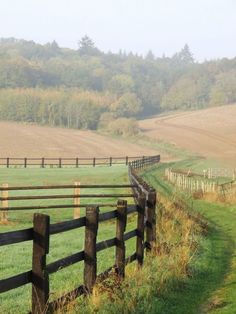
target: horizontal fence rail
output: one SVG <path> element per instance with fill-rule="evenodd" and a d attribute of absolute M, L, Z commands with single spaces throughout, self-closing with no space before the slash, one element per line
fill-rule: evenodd
<path fill-rule="evenodd" d="M 156 241 L 156 191 L 143 180 L 138 175 L 137 171 L 144 168 L 145 166 L 154 164 L 160 161 L 155 155 L 152 160 L 146 160 L 142 158 L 142 163 L 136 164 L 134 168 L 132 163 L 129 164 L 129 173 L 130 185 L 117 185 L 116 188 L 122 188 L 124 187 L 132 189 L 132 194 L 114 194 L 117 198 L 126 195 L 134 197 L 135 205 L 127 205 L 127 200 L 123 200 L 119 199 L 116 204 L 116 209 L 102 213 L 99 212 L 99 205 L 92 205 L 90 204 L 86 206 L 86 215 L 72 220 L 50 224 L 50 216 L 43 214 L 35 213 L 33 219 L 33 227 L 22 230 L 0 233 L 0 246 L 4 246 L 28 241 L 32 241 L 33 245 L 32 252 L 32 269 L 20 274 L 0 280 L 0 293 L 6 292 L 12 290 L 30 283 L 32 286 L 32 313 L 50 313 L 57 310 L 61 304 L 65 305 L 81 295 L 86 294 L 91 294 L 93 287 L 97 280 L 104 280 L 112 271 L 121 278 L 125 278 L 125 266 L 130 263 L 136 261 L 139 267 L 142 266 L 144 258 L 144 250 L 150 251 Z M 84 282 L 76 288 L 57 299 L 49 303 L 50 286 L 50 279 L 49 275 L 81 261 L 84 261 Z M 85 231 L 84 249 L 80 251 L 47 264 L 47 256 L 50 251 L 50 237 L 57 234 L 84 227 Z M 101 274 L 97 274 L 97 253 L 111 247 L 115 247 L 115 260 L 113 265 Z M 115 237 L 98 242 L 97 235 L 100 224 L 111 219 L 116 220 L 116 233 Z M 135 229 L 126 232 L 127 220 L 127 216 L 136 213 L 137 224 Z M 133 238 L 137 239 L 134 249 L 134 253 L 127 257 L 125 242 Z M 12 197 L 6 196 L 1 198 L 2 202 L 17 200 L 19 197 Z M 2 192 L 17 190 L 17 187 L 3 187 Z M 30 190 L 29 187 L 22 187 L 22 190 Z M 76 199 L 79 194 L 75 194 Z"/>
<path fill-rule="evenodd" d="M 8 168 L 13 167 L 17 167 L 26 168 L 30 167 L 53 168 L 73 167 L 77 168 L 83 166 L 91 166 L 93 167 L 101 165 L 105 165 L 109 166 L 116 165 L 127 165 L 131 162 L 137 160 L 148 158 L 148 156 L 124 156 L 120 157 L 104 157 L 82 158 L 78 157 L 70 158 L 64 158 L 60 157 L 54 158 L 43 157 L 37 158 L 24 157 L 18 158 L 10 157 L 0 158 L 0 167 L 4 167 Z"/>
<path fill-rule="evenodd" d="M 76 182 L 72 185 L 60 185 L 38 186 L 9 186 L 7 183 L 0 187 L 0 199 L 1 203 L 0 210 L 0 215 L 1 221 L 6 222 L 10 219 L 7 214 L 10 211 L 32 210 L 63 209 L 74 209 L 74 218 L 78 218 L 80 215 L 80 208 L 85 208 L 95 204 L 90 202 L 93 200 L 99 200 L 125 198 L 132 198 L 135 196 L 131 193 L 105 193 L 95 194 L 91 192 L 88 194 L 81 194 L 81 190 L 96 189 L 96 190 L 109 189 L 115 190 L 122 189 L 127 189 L 131 190 L 135 186 L 131 184 L 116 184 L 110 185 L 106 184 L 100 185 L 96 184 L 88 185 L 78 183 L 80 182 Z M 73 204 L 69 203 L 65 204 L 39 204 L 35 201 L 46 201 L 48 200 L 56 200 L 60 202 L 63 200 L 69 200 L 73 202 Z M 41 194 L 45 191 L 49 191 L 54 190 L 58 194 L 43 195 L 26 195 L 29 191 L 33 193 L 40 191 Z M 100 207 L 114 207 L 116 204 L 109 202 L 98 203 Z M 59 194 L 68 189 L 73 190 L 73 194 Z M 90 203 L 81 204 L 79 199 L 89 199 Z M 24 195 L 12 195 L 12 193 L 25 192 Z M 29 206 L 24 204 L 26 202 L 32 202 Z M 19 202 L 24 202 L 23 204 Z"/>

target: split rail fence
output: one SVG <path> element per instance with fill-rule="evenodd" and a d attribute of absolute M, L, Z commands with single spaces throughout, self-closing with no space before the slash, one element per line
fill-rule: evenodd
<path fill-rule="evenodd" d="M 99 205 L 86 205 L 86 216 L 71 220 L 54 224 L 50 224 L 50 216 L 38 213 L 34 215 L 32 228 L 16 231 L 0 233 L 0 246 L 9 245 L 26 241 L 33 241 L 32 262 L 32 269 L 26 272 L 16 275 L 12 277 L 0 280 L 0 293 L 15 289 L 31 282 L 32 288 L 32 313 L 34 314 L 55 312 L 61 304 L 65 305 L 82 294 L 90 294 L 96 281 L 105 279 L 113 271 L 121 278 L 125 278 L 125 266 L 130 263 L 136 260 L 139 267 L 143 264 L 145 250 L 150 251 L 156 241 L 156 191 L 138 176 L 137 170 L 142 169 L 146 166 L 159 162 L 161 156 L 154 156 L 147 159 L 143 158 L 141 163 L 129 162 L 129 169 L 130 187 L 133 191 L 128 195 L 134 197 L 135 205 L 127 205 L 127 200 L 118 200 L 116 204 L 116 209 L 103 213 L 99 213 Z M 50 250 L 50 236 L 56 234 L 79 228 L 85 227 L 85 231 L 84 250 L 58 260 L 47 265 L 47 255 Z M 67 293 L 54 301 L 49 302 L 49 275 L 69 266 L 84 260 L 84 282 L 75 289 Z M 111 247 L 115 247 L 115 258 L 114 265 L 101 274 L 97 274 L 97 253 Z M 97 242 L 97 234 L 100 222 L 116 219 L 116 237 L 104 241 Z M 133 230 L 126 232 L 127 216 L 133 213 L 137 213 L 137 227 Z M 126 252 L 125 242 L 126 240 L 136 237 L 136 244 L 133 254 L 127 257 Z M 23 208 L 9 207 L 3 210 L 20 210 Z M 43 187 L 20 187 L 23 189 L 34 189 Z M 6 187 L 1 190 L 14 190 L 14 187 Z M 2 196 L 1 201 L 7 201 L 7 198 Z M 127 195 L 117 195 L 115 197 L 127 197 Z M 13 200 L 9 196 L 8 200 Z"/>

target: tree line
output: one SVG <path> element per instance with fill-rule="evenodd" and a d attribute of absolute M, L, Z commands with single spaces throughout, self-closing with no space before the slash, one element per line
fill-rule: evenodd
<path fill-rule="evenodd" d="M 236 102 L 236 58 L 232 59 L 227 58 L 199 63 L 195 61 L 188 45 L 171 57 L 155 57 L 151 50 L 145 57 L 135 54 L 122 51 L 118 53 L 105 53 L 99 50 L 88 36 L 84 36 L 79 42 L 78 49 L 60 48 L 56 42 L 41 45 L 32 41 L 18 40 L 14 38 L 0 39 L 0 119 L 31 122 L 77 128 L 97 129 L 101 125 L 105 125 L 117 119 L 127 119 L 140 117 L 168 110 L 183 109 L 195 109 L 228 104 Z"/>

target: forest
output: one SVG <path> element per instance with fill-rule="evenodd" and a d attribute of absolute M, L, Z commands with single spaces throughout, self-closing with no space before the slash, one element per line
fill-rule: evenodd
<path fill-rule="evenodd" d="M 92 39 L 85 35 L 78 43 L 78 49 L 61 48 L 55 41 L 43 45 L 21 39 L 9 38 L 0 38 L 0 120 L 19 121 L 44 125 L 61 126 L 70 128 L 87 129 L 110 128 L 119 133 L 119 122 L 132 133 L 136 131 L 135 119 L 172 110 L 191 110 L 229 104 L 236 102 L 236 58 L 232 59 L 225 58 L 211 61 L 197 62 L 187 44 L 178 52 L 171 57 L 156 57 L 150 50 L 145 56 L 123 51 L 116 53 L 99 51 Z"/>

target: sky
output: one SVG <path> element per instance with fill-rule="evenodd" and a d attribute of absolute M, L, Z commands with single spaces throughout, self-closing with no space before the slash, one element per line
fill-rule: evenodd
<path fill-rule="evenodd" d="M 86 34 L 92 38 L 99 50 L 117 52 L 121 50 L 128 52 L 132 52 L 144 55 L 150 50 L 158 57 L 163 55 L 170 56 L 179 51 L 187 43 L 197 61 L 201 61 L 225 57 L 232 58 L 236 56 L 236 0 L 103 0 L 0 0 L 0 37 L 12 37 L 35 41 L 43 44 L 55 40 L 61 47 L 77 48 L 79 40 Z"/>

